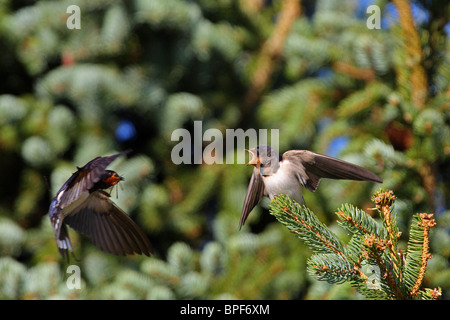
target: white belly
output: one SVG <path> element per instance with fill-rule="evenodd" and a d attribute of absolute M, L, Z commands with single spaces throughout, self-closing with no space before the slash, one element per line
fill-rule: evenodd
<path fill-rule="evenodd" d="M 280 170 L 281 168 L 275 174 L 268 176 L 263 176 L 264 183 L 266 191 L 271 200 L 275 196 L 282 194 L 287 195 L 292 199 L 296 201 L 301 204 L 304 203 L 301 186 L 299 182 L 295 176 L 286 174 L 284 170 Z"/>

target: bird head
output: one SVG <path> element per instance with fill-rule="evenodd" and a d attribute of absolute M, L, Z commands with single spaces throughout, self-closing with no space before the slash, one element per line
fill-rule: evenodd
<path fill-rule="evenodd" d="M 278 168 L 279 159 L 279 155 L 273 148 L 269 146 L 261 145 L 248 150 L 245 150 L 251 154 L 252 154 L 252 158 L 247 165 L 252 165 L 256 167 L 260 167 L 262 171 L 262 175 L 275 173 Z"/>
<path fill-rule="evenodd" d="M 119 182 L 123 180 L 124 180 L 124 178 L 118 175 L 115 171 L 109 170 L 105 170 L 105 172 L 103 176 L 102 175 L 102 180 L 105 186 L 106 186 L 104 189 L 111 187 L 115 185 Z"/>

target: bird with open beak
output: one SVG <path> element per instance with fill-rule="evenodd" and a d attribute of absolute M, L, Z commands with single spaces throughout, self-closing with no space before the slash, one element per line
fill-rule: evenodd
<path fill-rule="evenodd" d="M 247 151 L 253 156 L 248 165 L 255 166 L 252 174 L 245 199 L 240 219 L 239 228 L 243 226 L 249 214 L 264 195 L 268 195 L 271 200 L 276 196 L 282 194 L 286 195 L 300 204 L 304 204 L 302 192 L 302 186 L 313 192 L 315 192 L 322 178 L 355 180 L 361 180 L 381 183 L 382 179 L 370 171 L 359 166 L 334 158 L 319 154 L 306 150 L 290 150 L 283 153 L 282 158 L 271 146 L 258 146 Z"/>
<path fill-rule="evenodd" d="M 152 251 L 151 245 L 145 234 L 129 216 L 110 200 L 110 194 L 106 191 L 124 179 L 114 171 L 105 168 L 118 157 L 124 154 L 124 152 L 104 157 L 98 157 L 90 161 L 81 168 L 77 167 L 77 171 L 68 179 L 57 193 L 50 204 L 49 213 L 50 220 L 53 227 L 58 248 L 62 257 L 69 261 L 69 251 L 73 252 L 66 225 L 89 237 L 93 243 L 103 251 L 117 255 L 142 254 L 149 256 Z"/>

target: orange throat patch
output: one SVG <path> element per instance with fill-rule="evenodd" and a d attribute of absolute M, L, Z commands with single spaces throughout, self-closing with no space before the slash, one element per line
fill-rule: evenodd
<path fill-rule="evenodd" d="M 111 187 L 115 185 L 122 180 L 122 178 L 116 174 L 113 175 L 105 179 L 104 181 L 107 186 L 107 187 Z"/>

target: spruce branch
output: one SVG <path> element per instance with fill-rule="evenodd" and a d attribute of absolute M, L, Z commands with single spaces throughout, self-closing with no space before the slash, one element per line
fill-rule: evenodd
<path fill-rule="evenodd" d="M 374 81 L 376 78 L 375 72 L 373 69 L 369 68 L 362 68 L 358 67 L 346 62 L 342 61 L 337 61 L 332 64 L 333 71 L 334 69 L 336 72 L 344 74 L 356 79 L 360 79 L 365 81 L 368 82 Z"/>
<path fill-rule="evenodd" d="M 408 64 L 410 69 L 410 73 L 409 80 L 411 84 L 411 88 L 410 93 L 412 101 L 418 109 L 422 109 L 426 106 L 428 87 L 428 82 L 425 71 L 422 65 L 423 57 L 423 53 L 420 41 L 420 37 L 414 22 L 410 5 L 407 0 L 393 0 L 393 2 L 397 8 L 399 13 L 399 21 L 401 26 L 403 42 L 405 51 L 406 51 Z"/>
<path fill-rule="evenodd" d="M 300 14 L 301 11 L 300 0 L 286 0 L 282 5 L 279 18 L 278 18 L 271 36 L 265 41 L 257 58 L 257 66 L 252 76 L 250 87 L 244 99 L 243 112 L 244 114 L 248 114 L 253 106 L 258 100 L 266 87 L 275 68 L 277 63 L 282 56 L 284 44 L 294 22 Z"/>
<path fill-rule="evenodd" d="M 386 230 L 387 238 L 385 244 L 389 251 L 390 259 L 393 263 L 394 271 L 399 279 L 401 275 L 398 270 L 401 266 L 402 261 L 399 256 L 397 247 L 398 239 L 402 235 L 398 228 L 396 224 L 396 220 L 394 215 L 392 211 L 394 202 L 395 200 L 395 196 L 391 190 L 384 192 L 380 191 L 375 193 L 372 199 L 376 206 L 376 208 L 379 212 L 384 225 Z"/>
<path fill-rule="evenodd" d="M 340 210 L 336 213 L 340 219 L 339 224 L 348 231 L 352 233 L 358 233 L 362 235 L 369 233 L 374 234 L 381 238 L 383 238 L 384 229 L 370 216 L 360 209 L 348 204 L 344 204 Z"/>
<path fill-rule="evenodd" d="M 406 257 L 405 261 L 398 245 L 398 240 L 401 234 L 397 226 L 394 208 L 395 196 L 391 190 L 386 191 L 380 190 L 374 194 L 372 199 L 380 215 L 380 222 L 371 217 L 364 211 L 349 204 L 344 204 L 336 213 L 339 225 L 348 231 L 353 236 L 346 245 L 324 224 L 317 217 L 307 206 L 301 205 L 284 195 L 279 195 L 272 200 L 270 211 L 276 218 L 313 250 L 314 254 L 308 260 L 308 272 L 317 279 L 331 283 L 340 283 L 348 281 L 367 297 L 375 299 L 437 299 L 440 295 L 440 289 L 421 289 L 429 256 L 429 231 L 436 224 L 432 214 L 423 213 L 415 216 L 411 228 Z"/>
<path fill-rule="evenodd" d="M 421 213 L 413 217 L 413 223 L 411 227 L 411 238 L 409 239 L 407 256 L 405 266 L 405 281 L 409 289 L 412 296 L 417 296 L 425 274 L 427 263 L 431 256 L 429 249 L 429 234 L 430 230 L 436 223 L 432 214 Z"/>
<path fill-rule="evenodd" d="M 296 234 L 301 239 L 314 251 L 318 253 L 335 253 L 340 255 L 345 258 L 344 250 L 344 246 L 334 233 L 318 219 L 316 215 L 305 206 L 301 205 L 284 195 L 280 195 L 273 200 L 270 212 L 283 224 L 292 232 Z M 284 214 L 279 214 L 281 212 Z"/>
<path fill-rule="evenodd" d="M 359 274 L 359 270 L 354 268 L 353 264 L 340 254 L 329 253 L 331 254 L 317 254 L 312 256 L 308 261 L 308 271 L 316 276 L 318 280 L 324 280 L 330 283 L 341 283 L 354 278 Z M 365 277 L 364 273 L 362 277 Z"/>

